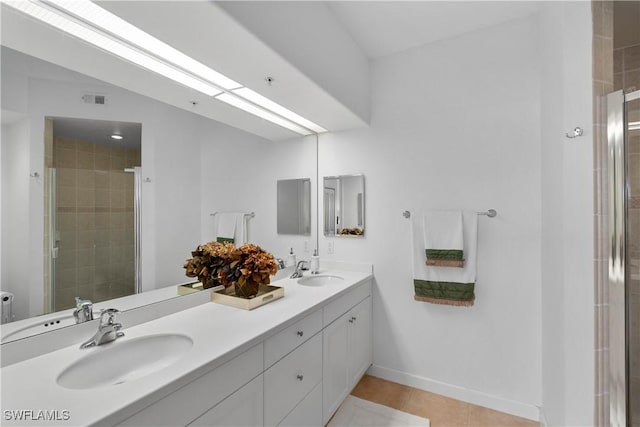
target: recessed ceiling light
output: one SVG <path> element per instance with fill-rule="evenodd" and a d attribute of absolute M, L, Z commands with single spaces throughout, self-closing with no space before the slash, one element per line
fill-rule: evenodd
<path fill-rule="evenodd" d="M 115 134 L 111 135 L 111 138 L 117 140 L 122 140 L 123 138 L 123 136 L 118 134 Z"/>

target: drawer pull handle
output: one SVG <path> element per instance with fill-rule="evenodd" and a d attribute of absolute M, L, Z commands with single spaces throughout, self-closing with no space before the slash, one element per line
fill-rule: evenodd
<path fill-rule="evenodd" d="M 303 376 L 302 374 L 298 374 L 297 377 L 297 378 L 299 381 L 303 381 Z"/>
<path fill-rule="evenodd" d="M 304 333 L 303 331 L 297 331 L 297 335 L 301 337 L 305 334 Z"/>
<path fill-rule="evenodd" d="M 354 321 L 358 320 L 357 319 L 354 315 L 351 319 Z"/>

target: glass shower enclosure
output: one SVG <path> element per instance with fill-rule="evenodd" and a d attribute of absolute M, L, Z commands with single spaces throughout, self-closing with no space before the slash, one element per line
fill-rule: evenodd
<path fill-rule="evenodd" d="M 608 272 L 609 286 L 609 366 L 610 420 L 612 426 L 623 426 L 640 427 L 640 90 L 624 94 L 621 90 L 607 95 L 608 182 L 609 216 L 608 232 L 609 262 Z"/>

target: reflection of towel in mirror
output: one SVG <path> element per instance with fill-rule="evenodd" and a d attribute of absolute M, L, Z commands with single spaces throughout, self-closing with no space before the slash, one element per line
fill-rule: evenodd
<path fill-rule="evenodd" d="M 463 211 L 462 218 L 464 239 L 463 248 L 465 256 L 465 264 L 463 268 L 455 268 L 439 266 L 427 266 L 425 261 L 424 224 L 421 215 L 412 216 L 411 222 L 412 228 L 412 251 L 415 300 L 440 304 L 459 306 L 470 306 L 474 304 L 475 296 L 477 237 L 477 213 L 472 211 Z"/>
<path fill-rule="evenodd" d="M 220 213 L 216 216 L 218 216 L 216 241 L 219 243 L 235 243 L 236 226 L 237 218 L 237 214 L 231 213 Z"/>

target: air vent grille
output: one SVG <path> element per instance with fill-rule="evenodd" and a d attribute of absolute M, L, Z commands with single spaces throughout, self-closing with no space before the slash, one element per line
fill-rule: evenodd
<path fill-rule="evenodd" d="M 99 94 L 86 94 L 82 96 L 82 100 L 87 104 L 101 105 L 105 105 L 107 100 L 105 95 Z"/>

